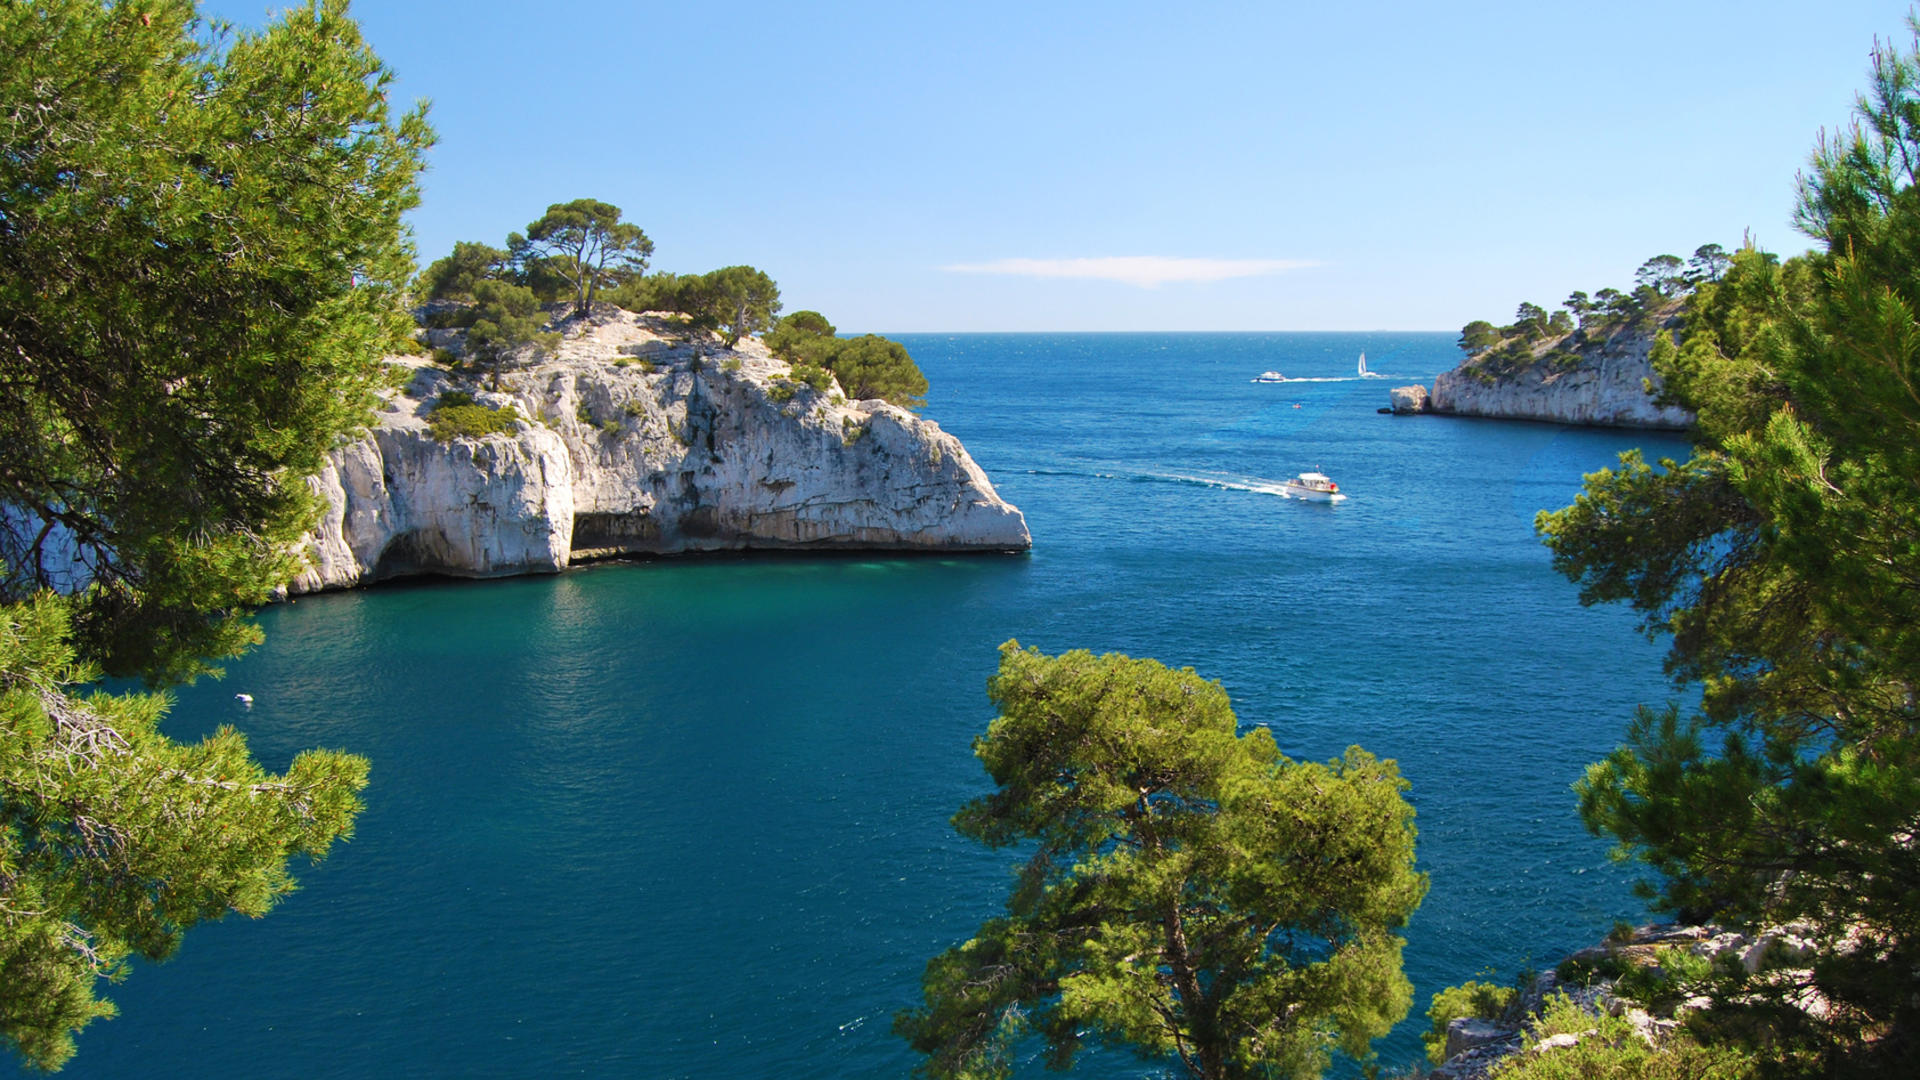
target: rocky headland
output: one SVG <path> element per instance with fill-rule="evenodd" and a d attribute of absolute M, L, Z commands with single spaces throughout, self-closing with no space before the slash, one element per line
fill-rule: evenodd
<path fill-rule="evenodd" d="M 1693 414 L 1682 408 L 1655 402 L 1661 381 L 1648 360 L 1657 337 L 1674 334 L 1679 322 L 1675 313 L 1646 325 L 1628 327 L 1592 340 L 1580 333 L 1542 340 L 1531 348 L 1530 356 L 1518 364 L 1485 355 L 1468 359 L 1455 369 L 1438 375 L 1430 395 L 1421 387 L 1400 387 L 1391 392 L 1389 408 L 1395 412 L 1525 420 L 1581 425 L 1683 431 L 1692 424 Z"/>
<path fill-rule="evenodd" d="M 312 486 L 328 505 L 308 544 L 309 566 L 288 588 L 292 594 L 344 588 L 415 574 L 485 577 L 561 571 L 576 561 L 618 556 L 749 549 L 884 549 L 934 551 L 1021 551 L 1032 544 L 1021 512 L 1004 501 L 958 440 L 931 421 L 882 400 L 848 401 L 836 382 L 819 389 L 790 378 L 790 366 L 750 338 L 732 348 L 668 315 L 631 313 L 601 304 L 589 317 L 566 320 L 556 349 L 500 372 L 497 382 L 417 355 L 389 358 L 412 372 L 364 437 L 335 450 Z M 433 408 L 449 391 L 470 394 L 477 405 L 517 412 L 511 431 L 437 439 L 430 429 Z M 432 330 L 426 336 L 444 359 L 458 356 L 463 330 Z"/>

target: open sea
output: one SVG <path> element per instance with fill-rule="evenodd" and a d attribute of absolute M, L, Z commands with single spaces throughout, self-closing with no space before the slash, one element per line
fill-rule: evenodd
<path fill-rule="evenodd" d="M 904 1077 L 916 1059 L 888 1030 L 891 1013 L 916 1003 L 923 964 L 1000 909 L 1014 856 L 963 842 L 946 819 L 990 786 L 968 746 L 994 715 L 983 691 L 1000 643 L 1152 656 L 1222 682 L 1243 724 L 1267 724 L 1291 756 L 1326 760 L 1353 743 L 1397 762 L 1411 785 L 1431 893 L 1405 934 L 1415 1013 L 1376 1048 L 1390 1067 L 1413 1062 L 1429 994 L 1446 985 L 1546 965 L 1643 912 L 1603 842 L 1579 825 L 1569 784 L 1617 742 L 1635 705 L 1673 695 L 1629 611 L 1582 608 L 1531 530 L 1534 511 L 1562 505 L 1625 448 L 1684 457 L 1674 436 L 1378 413 L 1390 386 L 1426 380 L 1457 362 L 1452 333 L 902 335 L 934 385 L 925 413 L 959 438 L 1028 520 L 1035 542 L 1030 556 L 691 557 L 589 567 L 558 576 L 471 583 L 429 582 L 302 599 L 261 612 L 268 642 L 215 681 L 180 690 L 167 729 L 185 739 L 234 723 L 274 770 L 309 745 L 348 749 L 373 761 L 359 830 L 265 920 L 230 919 L 191 931 L 179 956 L 107 989 L 123 1015 L 88 1028 L 64 1077 L 618 1076 L 755 1080 Z M 1329 473 L 1351 497 L 1333 506 L 1284 498 L 1282 481 L 1312 468 Z M 1088 1055 L 1074 1076 L 1164 1076 L 1122 1051 Z M 1361 350 L 1383 380 L 1353 377 Z M 1250 383 L 1269 368 L 1306 381 Z"/>

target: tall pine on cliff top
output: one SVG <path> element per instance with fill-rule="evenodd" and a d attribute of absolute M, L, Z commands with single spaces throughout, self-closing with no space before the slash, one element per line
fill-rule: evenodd
<path fill-rule="evenodd" d="M 35 1067 L 56 1068 L 74 1051 L 72 1032 L 113 1009 L 94 995 L 100 978 L 124 976 L 129 956 L 166 957 L 193 923 L 232 911 L 260 915 L 291 887 L 289 856 L 318 856 L 350 830 L 367 764 L 342 753 L 303 753 L 283 777 L 262 773 L 232 730 L 190 747 L 157 733 L 164 697 L 78 693 L 104 669 L 162 684 L 192 678 L 258 639 L 244 613 L 297 568 L 295 545 L 317 508 L 304 483 L 330 444 L 367 418 L 383 350 L 411 329 L 398 295 L 412 267 L 399 216 L 417 201 L 416 178 L 430 135 L 420 110 L 395 119 L 385 99 L 389 77 L 337 0 L 297 7 L 256 35 L 201 22 L 190 0 L 0 0 L 0 406 L 0 852 L 0 1039 Z"/>
<path fill-rule="evenodd" d="M 1660 872 L 1657 900 L 1671 910 L 1750 926 L 1805 921 L 1818 951 L 1808 974 L 1729 975 L 1717 988 L 1720 1018 L 1760 1010 L 1771 1046 L 1808 1059 L 1817 1072 L 1903 1072 L 1920 1052 L 1920 601 L 1920 191 L 1920 61 L 1881 47 L 1854 128 L 1822 140 L 1801 183 L 1798 222 L 1824 249 L 1785 264 L 1751 248 L 1737 254 L 1723 280 L 1703 286 L 1692 305 L 1685 345 L 1655 353 L 1670 396 L 1699 412 L 1694 458 L 1656 470 L 1630 455 L 1621 469 L 1592 475 L 1575 505 L 1539 519 L 1559 567 L 1581 585 L 1582 602 L 1629 601 L 1652 629 L 1672 632 L 1668 671 L 1703 688 L 1699 711 L 1643 710 L 1623 747 L 1591 769 L 1579 789 L 1585 819 Z M 1793 1008 L 1811 990 L 1829 1005 L 1825 1011 Z"/>

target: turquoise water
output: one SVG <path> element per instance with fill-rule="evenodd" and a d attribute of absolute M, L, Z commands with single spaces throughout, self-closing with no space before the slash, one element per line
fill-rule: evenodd
<path fill-rule="evenodd" d="M 1621 871 L 1576 821 L 1568 785 L 1615 742 L 1634 703 L 1665 699 L 1657 650 L 1620 610 L 1582 609 L 1531 533 L 1532 511 L 1569 501 L 1581 477 L 1631 446 L 1682 454 L 1673 438 L 1523 424 L 1376 415 L 1389 387 L 1453 365 L 1452 334 L 908 335 L 935 388 L 926 412 L 962 439 L 1032 526 L 1031 556 L 701 558 L 594 567 L 552 578 L 403 586 L 306 599 L 262 613 L 269 642 L 216 682 L 182 690 L 170 729 L 183 738 L 234 722 L 272 768 L 305 746 L 343 747 L 373 759 L 373 783 L 358 831 L 269 918 L 199 927 L 173 962 L 141 966 L 112 993 L 124 1015 L 89 1029 L 66 1076 L 622 1075 L 700 1078 L 902 1077 L 914 1060 L 887 1030 L 890 1013 L 915 1001 L 922 964 L 997 910 L 1009 858 L 961 842 L 945 819 L 988 785 L 967 745 L 992 716 L 983 691 L 999 642 L 1151 655 L 1222 681 L 1244 722 L 1269 724 L 1289 754 L 1324 760 L 1353 742 L 1398 761 L 1412 784 L 1432 893 L 1406 934 L 1419 1012 L 1437 987 L 1554 958 L 1640 913 Z M 1273 495 L 1286 476 L 1318 466 L 1352 496 L 1330 507 Z M 1150 1075 L 1127 1055 L 1090 1058 L 1080 1076 Z M 1419 1054 L 1412 1020 L 1379 1046 L 1393 1065 Z M 1268 369 L 1341 381 L 1253 385 Z M 1350 379 L 1360 349 L 1386 380 Z"/>

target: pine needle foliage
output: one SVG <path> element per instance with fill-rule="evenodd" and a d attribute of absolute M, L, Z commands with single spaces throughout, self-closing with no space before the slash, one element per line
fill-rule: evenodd
<path fill-rule="evenodd" d="M 298 7 L 256 34 L 201 21 L 190 0 L 0 0 L 0 266 L 0 503 L 0 600 L 91 583 L 72 615 L 74 629 L 109 672 L 177 682 L 210 669 L 205 658 L 233 654 L 255 638 L 240 609 L 264 599 L 298 569 L 295 545 L 318 511 L 306 484 L 337 437 L 368 420 L 382 376 L 380 356 L 413 331 L 399 300 L 413 267 L 399 217 L 417 202 L 416 178 L 431 135 L 419 110 L 394 118 L 385 99 L 391 76 L 364 43 L 340 0 Z"/>
<path fill-rule="evenodd" d="M 1008 641 L 988 691 L 1000 714 L 974 745 L 997 790 L 964 806 L 953 820 L 959 832 L 995 848 L 1018 846 L 1032 852 L 1016 875 L 1005 915 L 986 921 L 972 939 L 931 960 L 925 972 L 923 1005 L 896 1015 L 894 1029 L 925 1056 L 919 1073 L 935 1079 L 1005 1077 L 1023 1040 L 1041 1041 L 1050 1066 L 1066 1068 L 1086 1042 L 1119 1046 L 1196 1079 L 1318 1076 L 1336 1049 L 1355 1058 L 1407 1013 L 1412 991 L 1401 970 L 1399 929 L 1426 893 L 1426 878 L 1413 870 L 1414 816 L 1395 766 L 1355 748 L 1324 765 L 1285 759 L 1264 727 L 1240 735 L 1227 696 L 1217 683 L 1146 660 L 1076 651 L 1051 658 Z"/>
<path fill-rule="evenodd" d="M 161 734 L 165 696 L 99 692 L 102 674 L 140 677 L 157 686 L 193 679 L 259 639 L 246 613 L 294 575 L 319 505 L 306 484 L 332 446 L 371 417 L 387 351 L 403 351 L 413 326 L 401 302 L 413 265 L 400 216 L 417 202 L 417 176 L 432 136 L 420 108 L 396 117 L 386 103 L 392 76 L 363 41 L 342 0 L 307 2 L 252 33 L 201 19 L 191 0 L 0 0 L 0 342 L 0 986 L 0 1042 L 33 1068 L 56 1069 L 75 1052 L 74 1033 L 114 1010 L 97 992 L 138 958 L 165 959 L 193 924 L 232 912 L 258 917 L 293 888 L 289 859 L 319 857 L 351 831 L 368 765 L 346 754 L 310 750 L 277 777 L 259 768 L 231 728 L 188 746 Z"/>
<path fill-rule="evenodd" d="M 170 740 L 158 729 L 170 703 L 165 695 L 84 692 L 99 671 L 79 659 L 67 639 L 68 600 L 46 595 L 0 609 L 0 1042 L 37 1069 L 57 1069 L 75 1052 L 74 1032 L 116 1010 L 96 995 L 101 982 L 125 978 L 130 957 L 164 960 L 178 948 L 187 927 L 231 912 L 258 918 L 295 887 L 287 862 L 294 856 L 317 860 L 351 832 L 369 770 L 365 759 L 329 751 L 303 751 L 283 775 L 267 774 L 249 755 L 245 738 L 229 726 L 191 746 Z"/>
<path fill-rule="evenodd" d="M 1646 888 L 1661 906 L 1690 919 L 1712 917 L 1746 926 L 1805 922 L 1817 948 L 1806 978 L 1720 979 L 1716 1013 L 1747 1010 L 1770 1017 L 1764 1037 L 1814 1049 L 1821 1073 L 1899 1075 L 1920 1053 L 1920 588 L 1920 188 L 1920 61 L 1914 52 L 1880 46 L 1852 128 L 1823 138 L 1802 181 L 1798 222 L 1823 246 L 1786 264 L 1750 247 L 1735 254 L 1725 280 L 1702 286 L 1690 305 L 1685 343 L 1654 355 L 1670 398 L 1698 411 L 1695 452 L 1687 463 L 1624 457 L 1620 468 L 1592 475 L 1576 504 L 1538 519 L 1559 568 L 1580 585 L 1582 602 L 1629 602 L 1651 632 L 1672 634 L 1666 666 L 1677 682 L 1700 686 L 1700 709 L 1642 708 L 1624 745 L 1590 770 L 1578 788 L 1585 820 L 1659 874 Z"/>

